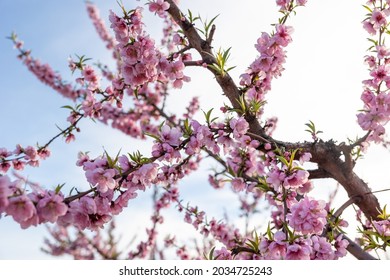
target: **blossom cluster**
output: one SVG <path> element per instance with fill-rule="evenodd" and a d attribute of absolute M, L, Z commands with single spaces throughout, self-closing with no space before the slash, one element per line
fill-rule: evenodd
<path fill-rule="evenodd" d="M 331 243 L 324 237 L 322 237 L 315 235 L 304 238 L 304 237 L 297 238 L 293 242 L 289 242 L 285 233 L 281 231 L 275 233 L 273 239 L 264 238 L 260 244 L 260 254 L 262 258 L 267 259 L 305 260 L 335 260 L 346 255 L 346 248 L 348 244 L 347 240 L 342 239 L 342 235 L 339 235 L 335 241 Z"/>
<path fill-rule="evenodd" d="M 385 126 L 390 119 L 390 98 L 389 94 L 390 82 L 390 68 L 389 64 L 390 52 L 385 43 L 384 35 L 388 30 L 388 18 L 390 14 L 390 3 L 387 1 L 378 6 L 374 2 L 369 6 L 370 12 L 367 17 L 363 22 L 364 29 L 372 36 L 378 36 L 379 40 L 373 39 L 369 39 L 376 44 L 370 48 L 372 54 L 365 57 L 365 61 L 368 66 L 370 78 L 363 82 L 363 92 L 361 96 L 364 106 L 360 113 L 357 116 L 358 122 L 362 129 L 369 132 L 368 141 L 373 141 L 377 143 L 382 142 L 385 131 Z"/>
<path fill-rule="evenodd" d="M 93 4 L 89 2 L 86 2 L 86 6 L 88 14 L 97 32 L 100 37 L 106 44 L 107 49 L 113 49 L 116 44 L 115 40 L 114 39 L 111 35 L 103 20 L 100 16 L 100 13 L 97 7 Z"/>
<path fill-rule="evenodd" d="M 45 237 L 43 251 L 53 256 L 69 255 L 78 260 L 107 259 L 118 259 L 121 255 L 122 252 L 117 248 L 118 242 L 114 235 L 114 231 L 116 227 L 115 221 L 111 221 L 107 230 L 108 236 L 104 236 L 104 232 L 97 230 L 91 235 L 80 230 L 74 231 L 74 228 L 60 226 L 48 227 L 48 232 L 50 233 L 51 239 Z"/>
<path fill-rule="evenodd" d="M 80 92 L 74 89 L 71 84 L 64 81 L 59 73 L 55 72 L 49 64 L 43 64 L 37 59 L 32 58 L 30 54 L 31 51 L 23 49 L 24 41 L 19 40 L 15 34 L 12 34 L 11 39 L 13 40 L 14 46 L 20 53 L 18 58 L 21 59 L 28 69 L 30 71 L 36 76 L 38 80 L 50 87 L 65 97 L 75 100 L 80 96 Z"/>
<path fill-rule="evenodd" d="M 68 142 L 74 138 L 72 132 L 80 118 L 86 117 L 103 122 L 133 137 L 140 138 L 152 137 L 154 141 L 149 156 L 145 157 L 138 152 L 110 157 L 107 152 L 95 159 L 81 152 L 76 165 L 83 169 L 89 189 L 72 193 L 68 198 L 63 195 L 60 187 L 50 191 L 36 187 L 29 193 L 23 188 L 21 180 L 11 181 L 10 177 L 0 175 L 0 213 L 10 216 L 24 228 L 48 222 L 56 223 L 60 230 L 51 232 L 58 242 L 68 238 L 64 230 L 73 225 L 80 233 L 87 228 L 98 232 L 126 207 L 139 193 L 154 186 L 156 190 L 151 227 L 146 230 L 147 238 L 139 243 L 136 249 L 128 254 L 128 258 L 146 258 L 157 246 L 157 226 L 165 221 L 161 210 L 175 204 L 180 212 L 184 212 L 184 221 L 190 224 L 205 237 L 212 237 L 218 244 L 213 257 L 217 259 L 335 259 L 345 256 L 348 243 L 340 232 L 331 228 L 329 204 L 308 196 L 313 187 L 309 172 L 303 166 L 312 156 L 300 150 L 288 150 L 261 136 L 252 134 L 245 115 L 226 113 L 224 119 L 211 118 L 211 111 L 205 113 L 206 123 L 193 119 L 199 108 L 198 98 L 193 98 L 182 117 L 166 113 L 164 106 L 170 87 L 181 88 L 189 79 L 184 73 L 185 63 L 192 59 L 187 50 L 191 48 L 186 38 L 176 32 L 176 25 L 165 30 L 165 42 L 170 55 L 164 54 L 145 30 L 142 18 L 142 8 L 136 8 L 127 12 L 124 8 L 122 17 L 111 11 L 109 17 L 115 40 L 108 32 L 95 6 L 87 2 L 87 10 L 99 34 L 109 49 L 113 49 L 118 67 L 117 74 L 102 66 L 102 76 L 94 66 L 85 64 L 83 59 L 68 62 L 72 71 L 80 70 L 80 76 L 75 79 L 77 87 L 63 83 L 60 76 L 47 65 L 43 66 L 22 49 L 22 43 L 14 38 L 15 45 L 28 68 L 43 82 L 69 98 L 81 102 L 72 110 L 68 120 L 72 126 L 63 132 Z M 217 190 L 229 185 L 234 194 L 239 197 L 244 215 L 253 214 L 261 197 L 270 205 L 271 219 L 267 233 L 255 238 L 247 231 L 242 232 L 234 226 L 216 218 L 207 219 L 206 213 L 195 206 L 183 205 L 179 196 L 178 182 L 198 168 L 205 154 L 220 165 L 209 178 L 210 184 Z M 266 93 L 270 90 L 272 80 L 281 75 L 286 58 L 285 48 L 292 42 L 292 27 L 286 25 L 287 16 L 298 6 L 306 5 L 306 0 L 275 1 L 284 15 L 271 34 L 263 33 L 255 46 L 260 54 L 246 72 L 240 76 L 241 91 L 251 108 L 256 108 L 257 118 L 261 115 Z M 390 83 L 388 64 L 390 53 L 382 41 L 375 45 L 375 54 L 366 58 L 372 79 L 365 81 L 365 89 L 362 98 L 365 104 L 364 110 L 358 117 L 359 123 L 366 131 L 372 131 L 371 139 L 378 140 L 383 133 L 390 114 L 387 94 Z M 25 164 L 36 165 L 49 154 L 48 148 L 19 147 L 13 152 L 0 148 L 0 171 L 5 174 L 11 167 L 19 171 Z M 376 7 L 363 23 L 371 35 L 387 32 L 388 1 L 381 7 Z M 81 258 L 91 258 L 91 243 L 97 248 L 102 248 L 98 237 L 93 243 L 82 233 L 74 245 L 84 249 L 86 253 L 69 249 L 70 253 Z M 169 23 L 171 19 L 166 15 L 172 1 L 154 0 L 148 2 L 149 10 Z M 385 220 L 371 223 L 381 236 L 389 236 L 389 222 Z M 277 125 L 274 117 L 265 124 L 264 129 L 269 136 Z M 182 259 L 190 258 L 186 246 L 179 246 L 176 253 Z M 61 248 L 47 243 L 53 254 L 62 253 Z M 109 86 L 102 90 L 103 77 L 107 78 Z M 252 203 L 242 198 L 243 194 L 252 199 Z M 174 241 L 168 238 L 165 242 L 172 245 Z M 127 103 L 125 97 L 132 99 Z"/>
<path fill-rule="evenodd" d="M 7 215 L 12 217 L 16 222 L 20 224 L 23 229 L 43 223 L 49 222 L 54 223 L 67 212 L 68 208 L 64 202 L 64 198 L 62 194 L 58 192 L 48 190 L 44 190 L 38 187 L 32 192 L 26 193 L 23 186 L 23 180 L 18 180 L 12 181 L 6 174 L 5 176 L 0 176 L 0 215 L 4 213 Z"/>
<path fill-rule="evenodd" d="M 122 17 L 117 16 L 112 10 L 110 16 L 111 27 L 115 34 L 118 43 L 116 47 L 121 56 L 122 62 L 121 71 L 124 81 L 131 89 L 135 90 L 157 81 L 164 82 L 173 81 L 173 87 L 177 88 L 181 88 L 184 80 L 189 82 L 190 78 L 184 75 L 183 71 L 185 67 L 183 62 L 180 57 L 175 61 L 171 61 L 166 57 L 156 48 L 154 40 L 147 35 L 143 29 L 141 8 L 137 8 L 129 14 Z M 150 4 L 152 8 L 154 3 Z M 159 9 L 159 13 L 162 11 Z"/>
<path fill-rule="evenodd" d="M 11 151 L 5 148 L 0 148 L 0 174 L 4 174 L 8 172 L 11 168 L 15 170 L 20 171 L 24 169 L 26 165 L 35 167 L 39 166 L 40 160 L 43 160 L 50 156 L 50 150 L 45 146 L 38 148 L 38 149 L 32 146 L 28 146 L 24 147 L 18 144 L 15 149 L 16 150 Z"/>
<path fill-rule="evenodd" d="M 275 28 L 275 33 L 271 35 L 267 33 L 263 32 L 261 36 L 257 41 L 256 48 L 260 54 L 249 67 L 245 73 L 241 75 L 240 85 L 245 89 L 245 96 L 249 104 L 253 106 L 257 104 L 261 105 L 265 100 L 265 95 L 271 88 L 271 83 L 274 78 L 280 76 L 283 69 L 283 65 L 286 59 L 286 51 L 283 49 L 292 41 L 291 34 L 293 30 L 292 27 L 281 24 L 277 24 Z M 255 113 L 262 114 L 262 109 Z"/>
<path fill-rule="evenodd" d="M 279 6 L 281 11 L 291 11 L 294 7 L 294 5 L 299 6 L 304 6 L 307 2 L 307 0 L 276 0 L 276 4 Z"/>

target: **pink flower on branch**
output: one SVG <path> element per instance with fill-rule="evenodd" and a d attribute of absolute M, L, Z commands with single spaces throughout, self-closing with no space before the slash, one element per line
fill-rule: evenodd
<path fill-rule="evenodd" d="M 293 244 L 288 244 L 285 259 L 288 260 L 310 260 L 310 256 L 312 251 L 309 240 L 299 239 L 301 240 L 295 240 Z"/>
<path fill-rule="evenodd" d="M 106 44 L 107 49 L 113 49 L 115 45 L 115 41 L 110 34 L 109 31 L 105 25 L 104 21 L 101 19 L 100 14 L 98 9 L 95 5 L 90 2 L 86 2 L 86 6 L 88 14 L 92 21 L 93 25 L 94 25 L 97 32 L 100 37 Z"/>
<path fill-rule="evenodd" d="M 247 121 L 246 121 L 244 117 L 241 117 L 237 119 L 232 119 L 229 124 L 230 124 L 230 128 L 233 129 L 233 136 L 236 138 L 240 138 L 244 135 L 246 134 L 249 129 L 249 125 Z"/>
<path fill-rule="evenodd" d="M 26 195 L 22 194 L 24 195 L 19 195 L 10 197 L 8 200 L 8 205 L 5 210 L 6 214 L 12 216 L 15 221 L 21 224 L 24 222 L 28 222 L 34 216 L 36 216 L 36 209 L 33 203 L 30 198 Z"/>
<path fill-rule="evenodd" d="M 9 199 L 8 199 L 12 194 L 13 192 L 11 188 L 12 184 L 8 176 L 0 176 L 0 215 L 1 217 L 1 213 L 5 211 L 6 208 L 9 204 Z"/>
<path fill-rule="evenodd" d="M 162 0 L 154 0 L 149 2 L 149 8 L 150 12 L 156 13 L 158 15 L 163 18 L 165 17 L 165 11 L 169 9 L 170 5 L 166 1 Z"/>
<path fill-rule="evenodd" d="M 113 169 L 105 169 L 101 167 L 96 167 L 98 168 L 88 170 L 86 171 L 86 175 L 88 182 L 90 182 L 94 187 L 95 185 L 97 189 L 100 193 L 104 193 L 108 191 L 108 190 L 112 190 L 117 186 L 117 182 L 114 178 L 117 173 L 117 171 Z"/>
<path fill-rule="evenodd" d="M 55 193 L 51 191 L 49 191 L 44 194 L 42 198 L 40 198 L 37 204 L 37 213 L 40 219 L 40 223 L 48 221 L 52 223 L 56 222 L 59 216 L 62 216 L 66 214 L 68 208 L 64 202 L 64 200 L 63 196 Z"/>
<path fill-rule="evenodd" d="M 305 234 L 321 234 L 326 224 L 327 212 L 325 209 L 326 205 L 324 201 L 312 199 L 305 196 L 302 200 L 291 206 L 291 213 L 287 215 L 288 222 L 291 227 L 298 232 Z"/>
<path fill-rule="evenodd" d="M 373 25 L 374 30 L 379 30 L 379 29 L 387 24 L 386 15 L 384 12 L 378 9 L 374 9 L 374 10 L 370 19 L 370 21 Z"/>

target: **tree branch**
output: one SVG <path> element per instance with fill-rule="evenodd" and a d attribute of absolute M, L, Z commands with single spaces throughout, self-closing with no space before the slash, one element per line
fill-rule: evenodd
<path fill-rule="evenodd" d="M 317 168 L 319 169 L 311 170 L 307 170 L 309 173 L 309 179 L 320 179 L 329 178 L 332 176 L 327 171 L 321 168 Z"/>
<path fill-rule="evenodd" d="M 347 246 L 347 251 L 355 257 L 360 260 L 377 260 L 377 259 L 365 251 L 357 244 L 345 235 L 343 235 L 343 239 L 347 240 L 349 243 L 348 248 Z"/>
<path fill-rule="evenodd" d="M 212 53 L 211 42 L 215 27 L 212 27 L 212 31 L 209 36 L 208 40 L 203 40 L 200 36 L 194 25 L 187 20 L 183 15 L 183 14 L 173 0 L 167 0 L 171 7 L 167 11 L 172 17 L 175 22 L 181 27 L 191 46 L 201 55 L 203 62 L 209 65 L 216 63 L 216 60 Z M 239 101 L 241 93 L 237 86 L 229 74 L 219 75 L 214 69 L 207 68 L 212 72 L 221 88 L 231 103 L 234 108 L 239 109 L 240 107 Z M 251 128 L 251 131 L 255 133 L 262 132 L 263 130 L 255 116 L 250 115 L 246 115 L 245 118 L 248 122 Z"/>
<path fill-rule="evenodd" d="M 285 142 L 274 139 L 266 134 L 260 124 L 256 116 L 247 114 L 245 118 L 249 124 L 249 134 L 256 135 L 267 142 L 278 146 L 290 150 L 300 149 L 303 152 L 309 152 L 312 156 L 311 161 L 318 164 L 319 169 L 323 170 L 331 175 L 329 176 L 334 179 L 342 185 L 347 192 L 349 197 L 359 196 L 363 199 L 355 204 L 361 209 L 368 219 L 377 219 L 380 207 L 379 202 L 366 183 L 356 175 L 346 162 L 340 159 L 341 154 L 339 149 L 333 141 L 323 142 L 323 141 L 296 143 Z M 173 0 L 165 0 L 171 5 L 167 11 L 182 29 L 189 42 L 189 44 L 195 48 L 201 56 L 204 62 L 210 65 L 216 62 L 215 58 L 212 54 L 212 49 L 210 43 L 201 38 L 193 24 L 188 21 Z M 240 109 L 239 99 L 241 92 L 228 73 L 224 75 L 219 75 L 215 70 L 208 68 L 214 75 L 216 80 L 234 108 Z"/>

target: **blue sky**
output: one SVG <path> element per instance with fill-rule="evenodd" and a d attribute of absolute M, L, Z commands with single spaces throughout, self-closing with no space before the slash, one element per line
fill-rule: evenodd
<path fill-rule="evenodd" d="M 294 26 L 293 42 L 288 49 L 288 59 L 283 77 L 274 82 L 266 110 L 266 116 L 279 116 L 279 128 L 275 134 L 277 138 L 291 141 L 310 140 L 304 125 L 309 120 L 313 120 L 318 128 L 324 131 L 323 138 L 342 141 L 363 134 L 356 123 L 356 112 L 362 105 L 359 99 L 361 91 L 361 82 L 368 75 L 362 58 L 368 45 L 360 24 L 365 12 L 361 5 L 365 1 L 309 1 L 307 7 L 298 9 L 298 15 L 288 22 Z M 47 62 L 55 69 L 59 70 L 67 80 L 73 79 L 67 68 L 67 58 L 71 55 L 85 55 L 94 59 L 110 63 L 110 56 L 99 39 L 86 13 L 83 0 L 53 1 L 36 0 L 32 1 L 12 0 L 1 0 L 0 5 L 0 51 L 1 103 L 0 117 L 3 121 L 0 146 L 11 149 L 18 143 L 25 145 L 44 143 L 58 132 L 55 125 L 66 126 L 67 111 L 59 107 L 72 104 L 35 79 L 19 61 L 10 41 L 5 39 L 14 30 L 25 43 L 25 47 L 32 50 L 33 56 Z M 210 19 L 219 14 L 214 44 L 215 49 L 232 47 L 231 64 L 237 66 L 231 73 L 236 80 L 256 56 L 254 45 L 261 32 L 271 30 L 270 24 L 276 22 L 278 14 L 273 0 L 255 1 L 241 1 L 239 7 L 234 0 L 196 1 L 181 0 L 184 12 L 188 8 L 206 18 Z M 78 151 L 89 151 L 97 157 L 104 149 L 116 154 L 119 149 L 130 153 L 135 148 L 147 153 L 150 147 L 102 125 L 84 119 L 81 125 L 82 132 L 76 135 L 76 142 L 67 145 L 60 139 L 51 146 L 52 156 L 37 169 L 27 168 L 23 174 L 47 187 L 66 182 L 68 187 L 77 186 L 87 186 L 81 169 L 75 166 Z M 0 219 L 0 259 L 40 259 L 49 257 L 39 252 L 45 232 L 43 226 L 22 231 L 10 218 Z M 187 73 L 192 77 L 193 83 L 187 85 L 171 99 L 170 104 L 184 104 L 194 95 L 198 95 L 205 110 L 221 106 L 220 91 L 210 74 L 198 69 L 189 69 Z M 195 176 L 183 182 L 183 197 L 219 215 L 226 206 L 218 207 L 220 200 L 227 201 L 221 205 L 231 205 L 234 197 L 227 191 L 220 193 L 210 191 L 205 179 Z M 371 151 L 357 167 L 357 171 L 375 190 L 389 186 L 388 159 L 390 154 L 383 155 L 383 149 L 373 147 Z M 141 231 L 150 212 L 150 197 L 147 193 L 130 205 L 126 215 L 120 218 L 122 231 Z M 145 12 L 148 31 L 154 36 L 159 36 L 160 20 Z M 116 1 L 95 1 L 106 21 L 109 9 L 119 10 Z M 318 195 L 326 196 L 335 184 L 327 181 L 316 182 Z M 129 8 L 142 2 L 123 0 L 125 6 Z M 172 211 L 167 219 L 173 222 L 178 216 Z M 181 231 L 184 235 L 193 229 L 185 225 Z M 390 196 L 382 195 L 384 204 Z M 340 204 L 345 198 L 342 193 L 339 199 Z"/>

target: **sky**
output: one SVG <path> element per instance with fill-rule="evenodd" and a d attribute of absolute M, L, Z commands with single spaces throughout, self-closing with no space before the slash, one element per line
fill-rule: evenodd
<path fill-rule="evenodd" d="M 369 45 L 361 24 L 365 11 L 361 6 L 365 1 L 345 0 L 309 1 L 306 7 L 297 9 L 297 15 L 288 20 L 288 24 L 294 26 L 293 43 L 287 47 L 288 57 L 283 76 L 274 81 L 272 91 L 268 93 L 268 102 L 265 108 L 265 116 L 279 116 L 278 128 L 274 135 L 277 139 L 291 141 L 311 140 L 303 125 L 311 120 L 324 132 L 321 136 L 324 140 L 333 139 L 340 142 L 363 134 L 356 122 L 356 113 L 363 105 L 359 98 L 362 90 L 361 81 L 369 76 L 362 59 Z M 30 1 L 16 0 L 1 0 L 0 5 L 0 57 L 1 105 L 0 116 L 2 127 L 0 146 L 12 149 L 16 144 L 29 145 L 48 142 L 57 132 L 56 125 L 66 127 L 67 111 L 60 107 L 72 104 L 35 79 L 16 58 L 17 52 L 6 38 L 14 31 L 25 43 L 25 47 L 32 50 L 32 55 L 56 69 L 68 80 L 73 79 L 67 67 L 68 56 L 83 55 L 113 65 L 110 56 L 99 39 L 86 13 L 84 1 L 78 0 L 59 1 L 37 0 Z M 219 14 L 216 22 L 217 28 L 213 43 L 215 49 L 232 47 L 229 66 L 237 66 L 230 73 L 236 81 L 258 54 L 253 46 L 262 32 L 270 32 L 279 15 L 273 0 L 246 0 L 238 2 L 231 0 L 181 0 L 180 6 L 184 12 L 190 10 L 208 20 Z M 138 149 L 146 154 L 150 149 L 150 143 L 144 143 L 130 138 L 101 124 L 84 119 L 81 125 L 81 133 L 76 135 L 76 142 L 68 144 L 58 139 L 51 147 L 52 156 L 37 168 L 27 168 L 23 174 L 49 188 L 65 182 L 68 188 L 87 186 L 83 171 L 75 165 L 78 151 L 90 151 L 93 156 L 99 156 L 104 149 L 115 155 L 119 150 L 130 152 Z M 23 230 L 9 217 L 2 217 L 0 221 L 0 259 L 42 259 L 51 258 L 39 251 L 46 232 L 44 226 Z M 200 172 L 182 182 L 181 187 L 183 198 L 221 218 L 224 211 L 232 211 L 230 205 L 238 205 L 234 196 L 227 190 L 219 192 L 211 190 L 204 176 L 209 166 L 204 166 Z M 174 94 L 168 104 L 172 106 L 172 111 L 195 96 L 199 96 L 202 109 L 219 108 L 221 104 L 221 91 L 210 74 L 202 69 L 191 69 L 185 70 L 193 81 Z M 364 159 L 358 162 L 355 170 L 375 191 L 389 187 L 390 175 L 388 171 L 390 152 L 373 145 Z M 142 233 L 145 225 L 149 225 L 151 202 L 150 191 L 131 202 L 125 214 L 117 218 L 120 231 Z M 155 38 L 161 36 L 161 20 L 145 10 L 146 30 Z M 335 187 L 335 182 L 320 180 L 315 182 L 315 194 L 326 198 Z M 93 1 L 100 8 L 102 17 L 108 22 L 108 9 L 119 10 L 115 0 Z M 181 216 L 172 211 L 167 211 L 167 226 L 160 229 L 163 233 Z M 183 238 L 190 232 L 195 234 L 190 225 L 182 225 L 178 232 Z M 132 0 L 123 0 L 124 5 L 129 8 L 145 3 Z M 346 195 L 341 191 L 334 204 L 341 205 L 346 199 Z M 382 193 L 379 198 L 383 205 L 390 201 L 390 194 Z M 348 209 L 349 216 L 354 213 Z M 350 230 L 354 233 L 353 223 Z"/>

